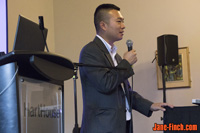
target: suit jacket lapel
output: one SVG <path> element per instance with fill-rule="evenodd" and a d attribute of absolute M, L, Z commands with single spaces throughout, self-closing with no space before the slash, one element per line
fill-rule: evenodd
<path fill-rule="evenodd" d="M 127 94 L 127 98 L 128 96 L 129 91 L 128 93 L 129 85 L 128 80 L 126 80 L 122 83 L 124 84 L 125 93 Z M 119 55 L 120 54 L 116 54 L 115 58 L 116 58 L 118 64 L 122 59 Z"/>
<path fill-rule="evenodd" d="M 118 53 L 117 53 L 115 57 L 115 58 L 118 64 L 119 63 L 120 63 L 122 59 Z"/>
<path fill-rule="evenodd" d="M 115 66 L 114 65 L 113 61 L 107 49 L 101 40 L 97 37 L 95 37 L 94 41 L 97 45 L 102 51 L 103 52 L 110 63 L 111 66 Z M 127 98 L 130 109 L 131 112 L 130 100 L 129 93 L 128 89 L 129 91 L 129 84 L 128 80 L 126 80 L 123 82 L 124 86 L 125 94 Z M 116 58 L 117 63 L 119 63 L 122 59 L 119 54 L 116 54 L 115 58 Z"/>
<path fill-rule="evenodd" d="M 129 106 L 129 111 L 131 112 L 132 109 L 131 106 L 130 91 L 129 93 L 130 87 L 129 82 L 130 81 L 126 80 L 123 82 L 124 86 L 125 90 L 124 88 L 126 94 L 125 94 L 127 98 Z"/>
<path fill-rule="evenodd" d="M 109 52 L 108 51 L 107 49 L 101 40 L 97 37 L 95 37 L 94 41 L 97 45 L 103 52 L 110 63 L 111 66 L 114 66 L 114 64 Z"/>
<path fill-rule="evenodd" d="M 131 111 L 130 100 L 129 91 L 128 91 L 130 88 L 129 82 L 130 81 L 126 80 L 123 82 L 125 94 L 127 98 L 130 109 L 129 111 Z M 122 59 L 119 55 L 120 54 L 116 54 L 115 58 L 116 58 L 118 64 Z"/>

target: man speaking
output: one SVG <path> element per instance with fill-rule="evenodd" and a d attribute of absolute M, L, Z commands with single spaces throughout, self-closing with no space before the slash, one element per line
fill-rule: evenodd
<path fill-rule="evenodd" d="M 134 49 L 129 51 L 125 52 L 122 59 L 117 53 L 117 48 L 114 44 L 115 42 L 120 40 L 123 38 L 125 26 L 124 23 L 124 19 L 120 11 L 120 8 L 115 5 L 111 4 L 102 4 L 96 8 L 94 15 L 94 22 L 96 30 L 96 37 L 82 49 L 80 56 L 80 63 L 89 64 L 93 64 L 101 66 L 116 67 L 117 69 L 112 69 L 97 67 L 80 67 L 80 73 L 82 86 L 83 102 L 83 115 L 82 120 L 81 133 L 133 133 L 132 120 L 132 108 L 138 111 L 146 116 L 150 117 L 153 111 L 162 110 L 162 111 L 166 110 L 162 106 L 173 106 L 166 103 L 154 103 L 144 98 L 136 92 L 132 90 L 127 79 L 134 74 L 133 70 L 131 66 L 137 62 L 136 52 Z M 117 68 L 126 68 L 126 70 L 121 70 Z"/>

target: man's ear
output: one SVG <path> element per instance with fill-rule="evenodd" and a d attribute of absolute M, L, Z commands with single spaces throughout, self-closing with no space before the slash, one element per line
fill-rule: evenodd
<path fill-rule="evenodd" d="M 103 21 L 101 21 L 100 24 L 100 28 L 104 31 L 108 30 L 107 29 L 107 24 Z"/>

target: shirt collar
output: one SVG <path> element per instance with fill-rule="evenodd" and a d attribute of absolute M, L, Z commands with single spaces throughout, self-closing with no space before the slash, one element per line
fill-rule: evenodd
<path fill-rule="evenodd" d="M 96 35 L 103 43 L 107 49 L 110 54 L 114 54 L 115 55 L 117 51 L 117 48 L 114 44 L 113 49 L 110 44 L 105 41 L 101 36 L 97 35 Z"/>

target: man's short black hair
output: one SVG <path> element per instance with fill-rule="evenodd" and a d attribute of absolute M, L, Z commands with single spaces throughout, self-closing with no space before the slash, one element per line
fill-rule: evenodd
<path fill-rule="evenodd" d="M 114 9 L 115 10 L 120 11 L 120 8 L 117 6 L 113 4 L 102 4 L 98 6 L 95 11 L 94 16 L 94 22 L 97 33 L 99 31 L 100 27 L 99 23 L 102 21 L 106 21 L 105 17 L 106 18 L 107 17 L 105 13 L 105 10 L 107 12 Z"/>

